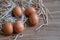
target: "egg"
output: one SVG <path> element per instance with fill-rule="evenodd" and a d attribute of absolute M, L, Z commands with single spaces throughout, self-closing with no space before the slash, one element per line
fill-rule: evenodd
<path fill-rule="evenodd" d="M 30 6 L 31 7 L 27 7 L 25 10 L 25 14 L 28 18 L 30 14 L 35 13 L 36 13 L 36 12 L 35 8 Z"/>
<path fill-rule="evenodd" d="M 22 15 L 22 10 L 20 6 L 15 6 L 17 7 L 13 8 L 12 13 L 17 17 L 21 17 Z"/>
<path fill-rule="evenodd" d="M 24 26 L 22 21 L 18 20 L 13 24 L 14 33 L 15 32 L 16 33 L 20 33 L 24 31 Z"/>
<path fill-rule="evenodd" d="M 6 22 L 2 25 L 2 29 L 4 34 L 9 35 L 13 33 L 13 27 L 12 23 L 8 22 Z"/>
<path fill-rule="evenodd" d="M 28 23 L 30 26 L 34 26 L 39 24 L 39 16 L 35 13 L 34 13 L 30 15 L 28 19 Z"/>

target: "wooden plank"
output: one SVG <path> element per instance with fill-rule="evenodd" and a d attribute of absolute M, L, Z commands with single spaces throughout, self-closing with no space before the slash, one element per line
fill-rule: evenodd
<path fill-rule="evenodd" d="M 24 37 L 16 39 L 19 40 L 60 40 L 60 2 L 57 3 L 53 2 L 55 3 L 51 2 L 49 3 L 47 3 L 45 4 L 48 9 L 49 9 L 51 13 L 49 14 L 51 15 L 53 20 L 52 21 L 49 17 L 49 22 L 48 26 L 45 26 L 40 29 L 40 31 L 36 32 L 32 29 L 35 29 L 33 27 L 31 28 L 32 27 L 27 27 L 23 33 Z M 0 38 L 6 37 L 1 35 L 0 34 Z M 7 39 L 0 39 L 1 40 L 9 40 Z M 52 1 L 53 0 L 51 0 L 51 1 Z M 59 5 L 56 5 L 57 4 Z"/>

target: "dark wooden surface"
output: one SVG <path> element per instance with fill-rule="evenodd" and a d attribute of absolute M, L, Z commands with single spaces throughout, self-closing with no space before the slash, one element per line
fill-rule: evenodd
<path fill-rule="evenodd" d="M 24 31 L 23 35 L 24 33 L 24 37 L 16 40 L 60 40 L 60 1 L 52 1 L 44 3 L 46 7 L 50 10 L 51 14 L 50 12 L 51 17 L 51 19 L 49 15 L 49 22 L 48 26 L 45 26 L 40 29 L 40 31 L 36 32 L 32 30 L 35 28 L 28 28 Z M 0 39 L 1 40 L 9 40 L 7 39 Z M 1 38 L 2 38 L 2 37 L 1 36 Z"/>

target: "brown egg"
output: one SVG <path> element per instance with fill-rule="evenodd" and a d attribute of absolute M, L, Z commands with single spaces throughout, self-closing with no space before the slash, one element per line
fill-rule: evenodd
<path fill-rule="evenodd" d="M 36 13 L 36 11 L 34 7 L 27 7 L 25 10 L 25 14 L 28 18 L 30 14 L 35 13 Z"/>
<path fill-rule="evenodd" d="M 24 28 L 23 22 L 18 20 L 13 24 L 13 28 L 15 33 L 19 33 L 23 32 Z"/>
<path fill-rule="evenodd" d="M 13 11 L 13 14 L 17 17 L 21 17 L 22 15 L 22 11 L 20 6 L 15 6 L 17 7 L 13 8 L 12 13 Z"/>
<path fill-rule="evenodd" d="M 2 25 L 2 29 L 4 33 L 4 34 L 9 35 L 13 33 L 13 27 L 12 23 L 8 22 L 6 22 Z"/>
<path fill-rule="evenodd" d="M 35 13 L 34 13 L 30 15 L 28 19 L 28 23 L 31 27 L 32 26 L 38 25 L 39 21 L 39 18 L 37 14 Z"/>

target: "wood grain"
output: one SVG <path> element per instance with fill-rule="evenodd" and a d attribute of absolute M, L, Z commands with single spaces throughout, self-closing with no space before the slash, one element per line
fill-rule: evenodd
<path fill-rule="evenodd" d="M 49 22 L 48 26 L 45 26 L 40 29 L 40 31 L 36 32 L 32 29 L 35 29 L 33 27 L 31 28 L 32 27 L 27 27 L 23 34 L 25 36 L 21 38 L 16 39 L 19 40 L 60 40 L 60 1 L 53 1 L 55 2 L 50 2 L 44 3 L 46 7 L 50 10 L 51 13 L 50 14 L 52 18 L 52 21 L 49 16 Z M 4 38 L 5 36 L 0 35 L 0 38 Z M 9 40 L 7 39 L 0 39 L 1 40 Z"/>

